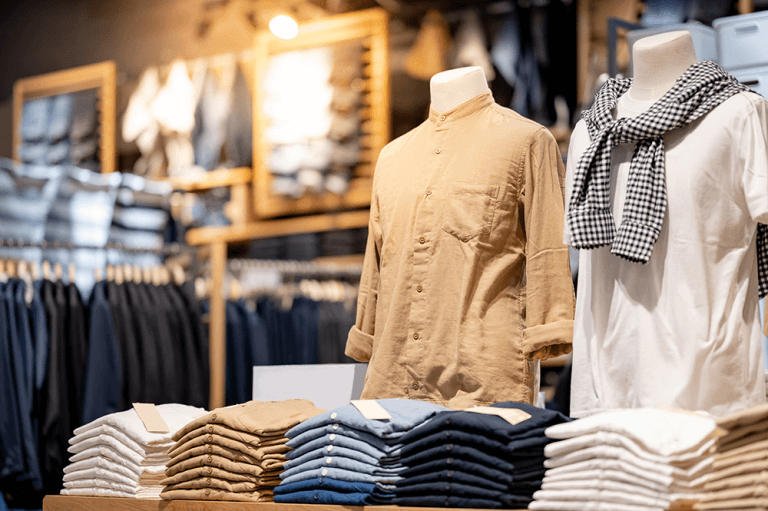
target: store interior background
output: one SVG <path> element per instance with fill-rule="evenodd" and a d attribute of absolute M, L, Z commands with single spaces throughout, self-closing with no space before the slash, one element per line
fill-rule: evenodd
<path fill-rule="evenodd" d="M 535 54 L 541 86 L 542 107 L 523 114 L 551 128 L 566 156 L 570 131 L 608 71 L 608 20 L 612 18 L 648 26 L 690 21 L 688 12 L 704 13 L 698 21 L 709 25 L 715 18 L 768 9 L 768 0 L 727 1 L 683 0 L 676 1 L 602 0 L 419 0 L 134 0 L 121 2 L 106 0 L 7 0 L 0 3 L 0 135 L 0 157 L 13 158 L 14 111 L 12 97 L 15 83 L 20 79 L 106 61 L 114 61 L 117 70 L 116 107 L 116 170 L 129 173 L 139 157 L 137 145 L 123 141 L 120 130 L 123 114 L 143 72 L 153 66 L 161 67 L 161 84 L 167 77 L 169 64 L 177 59 L 190 60 L 252 50 L 257 30 L 266 30 L 262 14 L 276 7 L 292 12 L 339 14 L 380 7 L 389 14 L 389 140 L 407 132 L 425 120 L 429 106 L 429 79 L 410 75 L 405 64 L 418 39 L 424 18 L 430 9 L 439 10 L 455 38 L 469 10 L 478 13 L 489 52 L 512 12 L 517 12 L 522 48 Z M 195 248 L 195 259 L 212 262 L 207 271 L 218 264 L 227 266 L 227 275 L 204 275 L 209 281 L 211 307 L 206 316 L 210 329 L 212 397 L 211 408 L 224 404 L 226 343 L 231 341 L 223 326 L 227 323 L 225 305 L 216 301 L 230 297 L 231 283 L 224 281 L 249 269 L 248 264 L 227 265 L 227 258 L 259 258 L 259 246 L 266 247 L 263 238 L 255 245 L 243 232 L 255 232 L 246 229 Z M 548 403 L 568 414 L 567 361 L 558 360 L 543 370 L 542 381 Z M 509 107 L 516 89 L 497 70 L 490 86 L 497 103 Z M 623 29 L 619 31 L 617 62 L 620 72 L 628 73 L 630 59 Z M 280 236 L 279 225 L 264 228 Z M 300 219 L 302 214 L 277 216 Z"/>

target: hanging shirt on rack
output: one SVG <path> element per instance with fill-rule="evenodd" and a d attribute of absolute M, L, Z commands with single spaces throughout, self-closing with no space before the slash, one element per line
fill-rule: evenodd
<path fill-rule="evenodd" d="M 2 449 L 3 458 L 0 467 L 0 479 L 7 479 L 22 472 L 24 468 L 24 459 L 21 424 L 22 402 L 20 390 L 17 386 L 14 370 L 14 349 L 11 344 L 11 340 L 9 320 L 9 309 L 5 300 L 7 283 L 0 283 L 0 388 L 3 392 L 0 398 L 2 413 L 0 417 L 0 445 Z"/>

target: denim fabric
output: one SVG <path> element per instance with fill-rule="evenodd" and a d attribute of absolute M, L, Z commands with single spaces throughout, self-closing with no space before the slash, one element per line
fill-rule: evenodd
<path fill-rule="evenodd" d="M 73 104 L 73 97 L 69 94 L 62 94 L 51 98 L 50 117 L 47 126 L 47 131 L 46 136 L 47 140 L 52 142 L 60 140 L 64 138 L 68 135 L 70 127 Z"/>
<path fill-rule="evenodd" d="M 525 403 L 509 402 L 492 404 L 493 407 L 519 409 L 529 414 L 530 418 L 514 426 L 500 417 L 465 411 L 449 411 L 437 414 L 431 420 L 407 433 L 401 440 L 405 445 L 418 439 L 446 429 L 458 429 L 501 440 L 514 440 L 531 436 L 540 436 L 539 429 L 568 421 L 569 419 L 556 411 L 541 409 Z"/>
<path fill-rule="evenodd" d="M 332 445 L 329 445 L 306 453 L 299 457 L 286 462 L 283 467 L 286 471 L 301 465 L 306 462 L 322 458 L 334 457 L 339 456 L 371 465 L 378 465 L 379 461 L 375 458 L 356 450 Z"/>
<path fill-rule="evenodd" d="M 291 476 L 283 478 L 282 484 L 289 484 L 309 479 L 322 478 L 330 478 L 344 481 L 370 483 L 380 483 L 384 485 L 390 485 L 395 483 L 402 478 L 394 475 L 373 475 L 332 467 L 330 468 L 319 468 L 311 470 L 302 471 Z"/>
<path fill-rule="evenodd" d="M 519 480 L 540 479 L 543 475 L 545 471 L 542 460 L 539 467 L 527 469 L 523 469 L 513 472 L 505 472 L 479 463 L 453 458 L 443 458 L 434 460 L 412 467 L 410 467 L 400 473 L 403 478 L 408 478 L 412 476 L 438 471 L 456 469 L 494 481 L 509 485 Z"/>
<path fill-rule="evenodd" d="M 17 357 L 17 348 L 12 343 L 13 337 L 11 333 L 9 322 L 11 315 L 6 292 L 8 285 L 0 282 L 0 408 L 4 412 L 0 414 L 0 436 L 4 457 L 0 470 L 0 478 L 5 479 L 22 473 L 24 469 L 24 456 L 21 425 L 21 416 L 23 399 L 21 386 L 14 370 L 18 366 Z"/>
<path fill-rule="evenodd" d="M 274 489 L 275 495 L 289 493 L 320 489 L 337 492 L 350 493 L 372 493 L 377 487 L 375 484 L 344 481 L 327 478 L 317 478 L 315 479 L 309 479 L 289 484 L 281 484 Z"/>
<path fill-rule="evenodd" d="M 305 455 L 321 449 L 327 452 L 327 447 L 333 446 L 335 449 L 341 447 L 351 450 L 357 451 L 378 462 L 387 461 L 395 461 L 399 460 L 400 447 L 393 449 L 388 453 L 371 445 L 365 441 L 360 440 L 341 434 L 330 433 L 302 444 L 296 443 L 299 446 L 285 454 L 288 460 L 296 460 Z M 307 438 L 310 433 L 313 433 L 318 430 L 311 430 L 301 435 Z M 289 448 L 292 441 L 300 440 L 300 436 L 288 442 Z M 324 427 L 321 432 L 325 433 Z"/>
<path fill-rule="evenodd" d="M 73 103 L 71 109 L 70 137 L 75 141 L 81 140 L 94 132 L 96 128 L 97 99 L 95 90 L 88 90 L 79 92 L 73 94 Z"/>
<path fill-rule="evenodd" d="M 438 459 L 449 458 L 454 458 L 457 463 L 461 460 L 465 460 L 479 463 L 505 471 L 512 472 L 521 468 L 521 466 L 530 466 L 528 460 L 523 459 L 519 461 L 513 458 L 503 459 L 497 456 L 491 455 L 474 448 L 452 443 L 441 446 L 438 446 L 427 449 L 402 458 L 401 463 L 406 466 L 413 467 L 431 461 Z M 542 465 L 545 458 L 543 454 L 538 459 Z"/>
<path fill-rule="evenodd" d="M 361 462 L 353 459 L 335 455 L 325 457 L 318 459 L 312 459 L 283 472 L 280 476 L 284 479 L 306 471 L 312 471 L 316 469 L 329 468 L 336 468 L 359 473 L 377 476 L 383 475 L 387 476 L 396 475 L 404 470 L 404 467 L 399 466 L 388 468 Z"/>
<path fill-rule="evenodd" d="M 315 490 L 311 491 L 305 491 L 283 494 L 276 494 L 273 502 L 280 503 L 328 504 L 358 506 L 366 505 L 370 494 L 366 493 L 344 493 L 326 490 Z"/>
<path fill-rule="evenodd" d="M 428 483 L 434 484 L 454 481 L 460 483 L 483 487 L 493 490 L 505 492 L 509 487 L 508 485 L 483 477 L 455 469 L 450 470 L 443 470 L 407 477 L 398 482 L 396 487 Z M 538 481 L 534 489 L 539 489 L 542 482 Z M 536 491 L 532 488 L 531 491 Z"/>
<path fill-rule="evenodd" d="M 67 140 L 63 140 L 48 146 L 47 147 L 44 163 L 50 165 L 67 164 L 71 162 L 70 156 L 71 146 L 70 142 Z"/>
<path fill-rule="evenodd" d="M 502 503 L 497 501 L 482 499 L 453 496 L 427 495 L 417 495 L 400 498 L 396 497 L 390 500 L 391 505 L 417 507 L 451 507 L 464 508 L 487 509 L 497 509 L 502 507 Z"/>
<path fill-rule="evenodd" d="M 336 423 L 337 424 L 329 424 L 317 427 L 304 432 L 289 440 L 286 445 L 297 450 L 311 441 L 324 437 L 330 438 L 331 435 L 341 436 L 363 442 L 372 446 L 376 450 L 396 455 L 396 451 L 402 447 L 398 440 L 385 440 L 363 431 Z"/>
<path fill-rule="evenodd" d="M 26 164 L 41 165 L 47 164 L 47 158 L 49 147 L 46 143 L 30 142 L 25 142 L 21 144 L 20 151 L 20 157 L 22 162 Z"/>
<path fill-rule="evenodd" d="M 448 411 L 446 407 L 426 402 L 401 399 L 384 399 L 376 401 L 390 414 L 391 419 L 384 421 L 368 420 L 352 405 L 347 405 L 314 417 L 296 426 L 286 433 L 287 438 L 293 438 L 308 430 L 325 425 L 341 424 L 367 432 L 381 438 L 398 438 L 417 425 L 422 423 L 436 413 L 442 411 Z"/>
<path fill-rule="evenodd" d="M 42 388 L 47 372 L 48 355 L 49 345 L 49 336 L 47 328 L 47 319 L 44 302 L 42 296 L 44 283 L 41 279 L 33 283 L 34 290 L 33 297 L 30 307 L 30 310 L 35 358 L 35 389 L 38 393 Z"/>
<path fill-rule="evenodd" d="M 25 141 L 37 141 L 42 140 L 45 136 L 48 128 L 51 105 L 51 97 L 44 97 L 25 101 L 22 109 L 21 132 L 22 139 Z"/>
<path fill-rule="evenodd" d="M 295 352 L 298 356 L 298 364 L 317 364 L 318 354 L 318 330 L 319 320 L 318 303 L 308 298 L 302 297 L 296 297 L 293 301 L 291 309 L 291 318 L 295 335 L 296 344 L 296 348 Z"/>
<path fill-rule="evenodd" d="M 82 423 L 86 424 L 98 418 L 108 414 L 117 412 L 121 396 L 122 364 L 119 345 L 115 333 L 109 305 L 105 294 L 106 282 L 97 282 L 94 287 L 90 307 L 90 320 L 88 362 L 86 368 L 85 390 L 83 400 L 83 412 Z"/>
<path fill-rule="evenodd" d="M 475 433 L 454 429 L 448 429 L 428 435 L 403 446 L 401 456 L 409 456 L 433 447 L 450 443 L 464 445 L 477 448 L 494 455 L 519 456 L 523 454 L 543 453 L 543 448 L 554 440 L 544 437 L 545 428 L 536 428 L 525 433 L 525 435 L 533 435 L 507 442 L 503 442 Z"/>
<path fill-rule="evenodd" d="M 516 80 L 516 72 L 517 62 L 521 52 L 520 28 L 518 22 L 518 16 L 515 11 L 504 20 L 502 28 L 494 40 L 491 51 L 491 56 L 493 63 L 508 85 L 515 86 Z"/>
<path fill-rule="evenodd" d="M 406 486 L 398 486 L 395 497 L 402 498 L 419 495 L 424 496 L 438 496 L 442 497 L 451 496 L 457 496 L 465 498 L 473 498 L 521 504 L 527 505 L 532 499 L 532 493 L 522 495 L 488 489 L 482 487 L 447 481 L 441 483 L 425 483 Z"/>

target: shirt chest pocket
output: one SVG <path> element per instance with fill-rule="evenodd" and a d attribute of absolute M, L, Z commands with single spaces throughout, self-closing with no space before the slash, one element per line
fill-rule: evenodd
<path fill-rule="evenodd" d="M 452 182 L 450 184 L 444 211 L 443 230 L 465 243 L 476 237 L 490 233 L 494 212 L 498 201 L 499 185 L 482 184 L 463 182 Z"/>

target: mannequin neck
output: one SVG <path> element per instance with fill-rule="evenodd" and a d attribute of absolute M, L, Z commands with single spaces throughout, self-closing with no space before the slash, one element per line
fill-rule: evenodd
<path fill-rule="evenodd" d="M 673 87 L 679 77 L 683 75 L 690 67 L 698 62 L 690 33 L 686 31 L 676 31 L 656 35 L 641 39 L 633 47 L 633 82 L 626 94 L 621 97 L 617 106 L 617 117 L 633 117 L 645 111 Z"/>
<path fill-rule="evenodd" d="M 466 67 L 439 73 L 433 76 L 430 83 L 431 107 L 438 112 L 447 112 L 489 90 L 486 78 L 481 67 Z"/>

